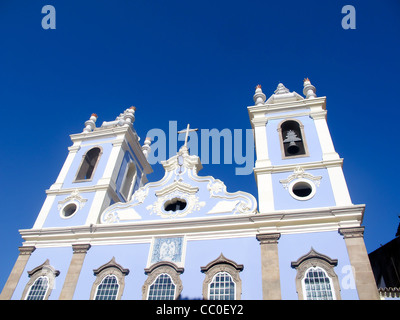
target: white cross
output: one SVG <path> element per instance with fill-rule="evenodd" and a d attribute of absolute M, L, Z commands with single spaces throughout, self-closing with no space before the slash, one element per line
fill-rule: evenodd
<path fill-rule="evenodd" d="M 184 146 L 187 147 L 187 143 L 189 132 L 193 132 L 199 130 L 197 129 L 190 129 L 190 125 L 188 124 L 186 129 L 184 130 L 179 131 L 177 132 L 178 134 L 181 133 L 186 133 Z"/>

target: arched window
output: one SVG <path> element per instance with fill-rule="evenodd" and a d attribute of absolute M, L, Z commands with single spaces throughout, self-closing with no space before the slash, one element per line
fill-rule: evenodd
<path fill-rule="evenodd" d="M 296 281 L 296 288 L 300 300 L 337 300 L 341 299 L 340 294 L 340 290 L 338 278 L 333 268 L 339 263 L 336 259 L 332 259 L 325 255 L 319 253 L 312 249 L 308 253 L 296 261 L 291 263 L 291 266 L 297 270 Z"/>
<path fill-rule="evenodd" d="M 205 273 L 206 276 L 203 282 L 203 298 L 209 300 L 241 300 L 242 283 L 239 274 L 243 269 L 244 267 L 231 260 L 224 257 L 222 253 L 219 257 L 208 264 L 204 267 L 201 267 L 201 272 Z"/>
<path fill-rule="evenodd" d="M 100 284 L 98 285 L 96 293 L 95 300 L 116 300 L 119 288 L 119 286 L 117 278 L 115 275 L 106 275 L 108 276 L 104 277 Z"/>
<path fill-rule="evenodd" d="M 86 153 L 83 157 L 79 170 L 78 169 L 77 175 L 75 181 L 78 181 L 91 180 L 94 174 L 95 169 L 97 165 L 101 154 L 101 150 L 99 147 L 95 147 L 86 152 Z"/>
<path fill-rule="evenodd" d="M 59 275 L 59 271 L 54 269 L 49 263 L 48 258 L 43 264 L 37 267 L 30 271 L 28 271 L 28 275 L 30 279 L 26 285 L 22 295 L 22 299 L 29 300 L 47 300 L 51 293 L 55 283 L 55 278 Z"/>
<path fill-rule="evenodd" d="M 334 298 L 333 288 L 332 281 L 325 271 L 319 267 L 310 267 L 306 272 L 302 282 L 304 294 L 303 295 L 306 300 L 333 300 Z"/>
<path fill-rule="evenodd" d="M 114 256 L 109 262 L 101 266 L 97 269 L 93 270 L 96 279 L 93 284 L 92 289 L 90 295 L 90 300 L 117 300 L 121 299 L 123 293 L 125 282 L 125 276 L 129 274 L 129 269 L 124 268 L 116 262 Z"/>
<path fill-rule="evenodd" d="M 44 300 L 44 299 L 49 288 L 49 280 L 47 276 L 39 276 L 35 281 L 30 288 L 28 294 L 26 298 L 26 300 Z"/>
<path fill-rule="evenodd" d="M 168 274 L 164 273 L 159 275 L 156 279 L 150 286 L 148 296 L 148 300 L 174 300 L 176 287 L 172 280 L 172 279 Z"/>
<path fill-rule="evenodd" d="M 123 180 L 121 189 L 120 193 L 122 194 L 126 201 L 129 201 L 133 192 L 134 186 L 135 185 L 137 172 L 135 164 L 131 161 L 127 166 L 124 179 Z"/>
<path fill-rule="evenodd" d="M 167 261 L 162 261 L 154 264 L 148 268 L 145 269 L 145 273 L 148 277 L 145 282 L 142 289 L 143 295 L 143 300 L 177 300 L 183 288 L 182 282 L 179 275 L 183 273 L 184 269 L 177 267 L 174 263 Z"/>
<path fill-rule="evenodd" d="M 304 134 L 303 125 L 297 120 L 284 120 L 278 127 L 278 131 L 280 135 L 282 156 L 284 158 L 304 156 L 308 156 L 308 152 Z"/>
<path fill-rule="evenodd" d="M 213 279 L 209 285 L 209 300 L 235 300 L 235 284 L 232 278 L 229 273 L 225 272 L 218 272 L 213 278 Z"/>

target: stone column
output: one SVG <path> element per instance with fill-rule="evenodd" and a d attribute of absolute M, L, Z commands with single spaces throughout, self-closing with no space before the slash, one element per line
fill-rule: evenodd
<path fill-rule="evenodd" d="M 91 248 L 90 244 L 77 244 L 73 245 L 72 244 L 73 254 L 71 261 L 60 295 L 59 300 L 72 300 L 82 267 L 87 251 Z"/>
<path fill-rule="evenodd" d="M 255 237 L 260 241 L 261 253 L 262 279 L 263 300 L 281 300 L 280 274 L 279 269 L 278 241 L 280 237 L 280 233 L 273 233 L 269 234 L 259 234 Z"/>
<path fill-rule="evenodd" d="M 370 263 L 363 238 L 364 227 L 356 227 L 354 228 L 343 228 L 339 229 L 339 233 L 344 237 L 349 257 L 354 273 L 355 282 L 358 294 L 360 300 L 380 300 L 379 295 Z"/>
<path fill-rule="evenodd" d="M 10 300 L 18 283 L 28 261 L 30 256 L 35 249 L 35 246 L 25 246 L 19 247 L 20 253 L 14 266 L 6 283 L 0 296 L 0 300 Z"/>

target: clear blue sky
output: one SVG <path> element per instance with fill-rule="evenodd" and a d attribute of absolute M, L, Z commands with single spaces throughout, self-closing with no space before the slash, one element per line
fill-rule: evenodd
<path fill-rule="evenodd" d="M 272 94 L 279 82 L 302 95 L 302 79 L 308 77 L 316 87 L 318 96 L 327 96 L 328 122 L 336 150 L 344 160 L 344 172 L 354 204 L 366 204 L 364 223 L 367 251 L 371 252 L 394 237 L 398 225 L 399 175 L 399 111 L 400 3 L 394 0 L 376 1 L 244 1 L 106 0 L 86 1 L 34 0 L 0 0 L 0 29 L 1 39 L 0 62 L 1 149 L 0 166 L 2 262 L 0 266 L 0 285 L 2 289 L 18 255 L 18 247 L 23 242 L 17 230 L 31 228 L 46 197 L 45 190 L 53 184 L 68 153 L 67 149 L 71 144 L 69 134 L 81 132 L 85 122 L 93 111 L 99 115 L 99 122 L 114 120 L 117 115 L 132 104 L 137 107 L 135 128 L 143 140 L 150 129 L 158 127 L 168 132 L 168 120 L 177 120 L 179 130 L 189 123 L 195 128 L 251 129 L 246 107 L 253 104 L 254 86 L 261 84 L 267 97 Z M 226 182 L 229 191 L 243 190 L 257 195 L 254 175 L 235 176 L 235 165 L 205 165 L 200 175 L 212 175 Z M 42 6 L 50 4 L 56 8 L 56 30 L 45 30 L 41 28 Z M 341 28 L 342 6 L 350 4 L 356 8 L 356 30 L 345 30 Z M 155 172 L 147 178 L 154 181 L 162 177 L 162 166 L 154 166 Z"/>

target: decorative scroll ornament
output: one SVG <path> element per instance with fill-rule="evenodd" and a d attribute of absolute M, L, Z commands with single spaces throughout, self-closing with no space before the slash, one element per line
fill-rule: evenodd
<path fill-rule="evenodd" d="M 217 179 L 208 182 L 207 188 L 210 194 L 210 198 L 217 198 L 222 199 L 207 213 L 212 214 L 217 213 L 230 212 L 233 214 L 250 213 L 254 213 L 256 208 L 255 201 L 245 196 L 240 192 L 238 192 L 231 194 L 227 192 L 226 186 L 221 180 Z"/>
<path fill-rule="evenodd" d="M 286 190 L 288 189 L 289 185 L 293 180 L 300 179 L 306 179 L 310 180 L 318 187 L 319 187 L 322 176 L 315 176 L 309 173 L 305 172 L 304 168 L 300 167 L 296 167 L 293 174 L 292 174 L 287 178 L 288 179 L 280 180 L 280 182 Z"/>
<path fill-rule="evenodd" d="M 58 210 L 61 210 L 64 206 L 66 203 L 73 202 L 79 204 L 79 209 L 82 209 L 88 200 L 89 199 L 85 199 L 79 194 L 79 190 L 77 189 L 75 189 L 71 194 L 71 195 L 66 198 L 65 199 L 58 202 Z"/>

